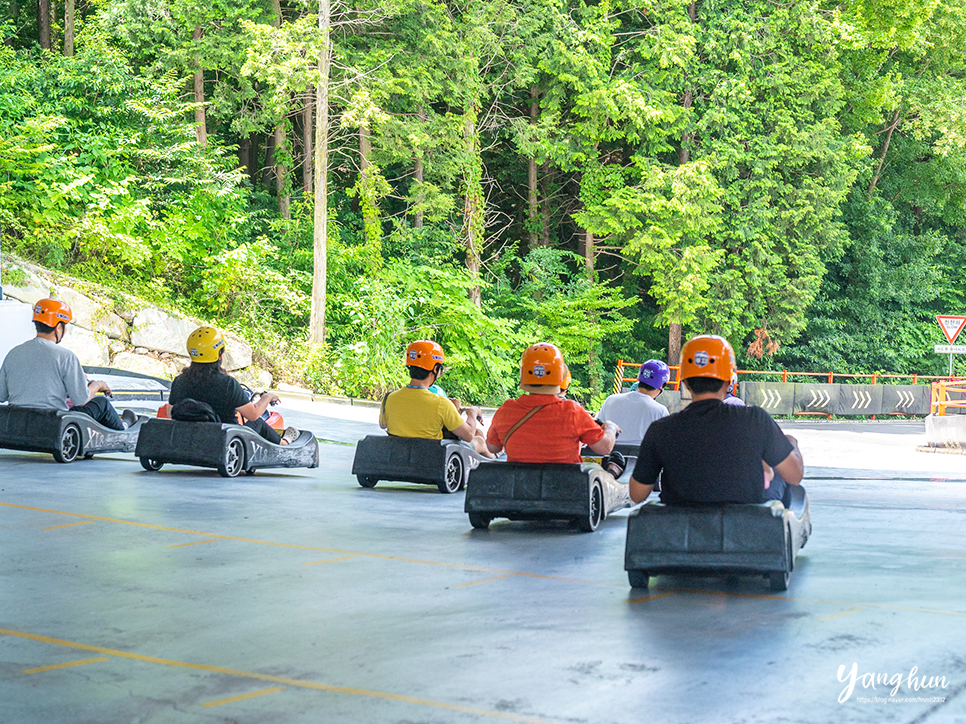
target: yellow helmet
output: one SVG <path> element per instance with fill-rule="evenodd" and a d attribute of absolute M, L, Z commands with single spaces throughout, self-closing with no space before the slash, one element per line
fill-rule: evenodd
<path fill-rule="evenodd" d="M 218 361 L 221 353 L 225 346 L 224 338 L 218 330 L 209 326 L 204 326 L 198 328 L 189 335 L 187 342 L 187 350 L 193 362 L 209 363 Z"/>

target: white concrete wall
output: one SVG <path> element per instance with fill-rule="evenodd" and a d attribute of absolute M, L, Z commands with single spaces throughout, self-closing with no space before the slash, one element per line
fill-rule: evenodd
<path fill-rule="evenodd" d="M 931 414 L 925 419 L 927 444 L 932 447 L 966 447 L 966 415 L 953 415 L 939 416 Z"/>
<path fill-rule="evenodd" d="M 32 323 L 32 311 L 29 305 L 13 300 L 0 300 L 0 365 L 9 350 L 35 336 L 35 329 Z"/>

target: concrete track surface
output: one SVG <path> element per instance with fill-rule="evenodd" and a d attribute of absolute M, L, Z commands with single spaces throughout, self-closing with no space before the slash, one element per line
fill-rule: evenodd
<path fill-rule="evenodd" d="M 363 490 L 349 473 L 354 447 L 345 443 L 375 429 L 371 410 L 286 402 L 285 418 L 325 438 L 320 469 L 271 471 L 227 481 L 212 471 L 173 466 L 149 474 L 128 454 L 58 465 L 48 455 L 0 451 L 0 723 L 248 722 L 423 724 L 499 721 L 616 724 L 835 722 L 966 723 L 966 456 L 916 453 L 922 423 L 781 423 L 803 443 L 815 533 L 798 560 L 788 593 L 773 595 L 760 577 L 731 579 L 658 577 L 647 592 L 629 588 L 623 568 L 625 516 L 612 516 L 592 535 L 562 524 L 494 522 L 489 531 L 473 531 L 462 509 L 462 494 L 440 495 L 434 487 L 386 483 Z M 848 676 L 854 664 L 857 682 L 847 698 Z"/>

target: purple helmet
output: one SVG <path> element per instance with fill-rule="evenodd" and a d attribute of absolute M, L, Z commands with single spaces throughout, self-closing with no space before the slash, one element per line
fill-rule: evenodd
<path fill-rule="evenodd" d="M 670 371 L 668 365 L 661 360 L 649 359 L 641 365 L 638 377 L 639 382 L 655 389 L 661 389 L 666 384 L 670 377 Z"/>

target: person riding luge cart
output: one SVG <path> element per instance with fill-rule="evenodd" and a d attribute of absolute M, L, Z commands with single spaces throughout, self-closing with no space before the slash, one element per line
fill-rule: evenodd
<path fill-rule="evenodd" d="M 20 450 L 51 453 L 59 463 L 69 463 L 81 456 L 89 458 L 98 453 L 134 451 L 142 423 L 145 419 L 126 409 L 120 417 L 106 397 L 111 395 L 109 384 L 99 380 L 88 380 L 75 354 L 60 345 L 73 318 L 72 311 L 63 301 L 42 298 L 34 307 L 32 319 L 36 330 L 36 337 L 10 350 L 0 367 L 0 402 L 10 403 L 0 406 L 0 447 Z"/>
<path fill-rule="evenodd" d="M 486 442 L 492 454 L 506 450 L 507 463 L 483 463 L 470 474 L 464 509 L 473 528 L 486 529 L 494 518 L 502 517 L 514 520 L 544 520 L 561 519 L 574 521 L 585 532 L 594 531 L 609 514 L 630 504 L 627 485 L 616 481 L 623 469 L 609 456 L 620 428 L 611 422 L 600 425 L 577 403 L 559 396 L 568 371 L 559 348 L 549 343 L 538 343 L 528 348 L 521 357 L 520 385 L 525 394 L 502 405 L 494 416 Z M 601 465 L 583 462 L 580 456 L 581 443 L 604 457 Z"/>
<path fill-rule="evenodd" d="M 221 361 L 225 348 L 224 338 L 215 328 L 201 327 L 189 335 L 187 346 L 192 363 L 172 384 L 170 398 L 172 419 L 152 419 L 144 425 L 135 452 L 145 470 L 157 471 L 166 463 L 216 468 L 223 477 L 235 477 L 243 471 L 252 475 L 256 469 L 286 467 L 318 467 L 319 445 L 313 433 L 290 427 L 281 435 L 261 418 L 267 407 L 278 400 L 277 396 L 266 392 L 254 404 L 237 381 L 223 371 Z M 239 414 L 246 422 L 240 425 L 235 414 Z"/>
<path fill-rule="evenodd" d="M 728 384 L 736 371 L 735 356 L 731 345 L 722 337 L 701 335 L 688 341 L 682 349 L 681 378 L 693 398 L 685 410 L 653 422 L 646 432 L 630 482 L 630 495 L 635 502 L 646 501 L 660 475 L 661 503 L 647 502 L 629 516 L 624 563 L 631 587 L 647 588 L 651 575 L 662 573 L 705 575 L 753 574 L 768 577 L 773 591 L 786 591 L 796 555 L 812 533 L 808 499 L 800 484 L 805 467 L 795 439 L 785 434 L 762 408 L 724 404 Z"/>
<path fill-rule="evenodd" d="M 480 409 L 474 407 L 458 408 L 454 402 L 430 391 L 442 373 L 445 356 L 442 347 L 433 340 L 417 340 L 408 345 L 403 361 L 410 375 L 410 384 L 385 396 L 380 409 L 380 425 L 389 435 L 369 435 L 358 442 L 351 471 L 363 488 L 371 488 L 384 480 L 436 485 L 441 493 L 452 494 L 464 489 L 469 472 L 488 456 L 479 426 L 482 421 Z M 445 431 L 451 434 L 451 439 L 447 439 Z"/>

